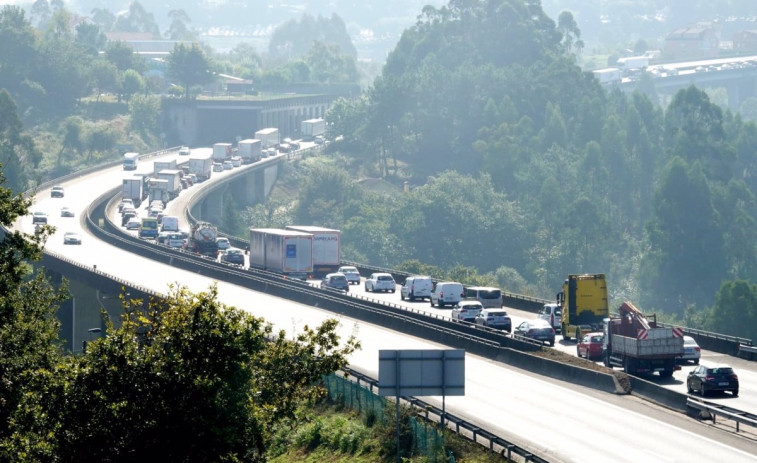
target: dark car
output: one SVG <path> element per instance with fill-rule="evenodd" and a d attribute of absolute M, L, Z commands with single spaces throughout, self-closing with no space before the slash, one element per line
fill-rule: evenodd
<path fill-rule="evenodd" d="M 602 356 L 603 348 L 604 334 L 600 332 L 586 333 L 578 343 L 576 348 L 578 357 L 584 357 L 588 359 L 598 358 Z"/>
<path fill-rule="evenodd" d="M 330 273 L 325 276 L 321 282 L 320 285 L 321 288 L 326 288 L 338 290 L 349 291 L 349 283 L 345 275 L 341 273 Z"/>
<path fill-rule="evenodd" d="M 222 259 L 224 262 L 241 265 L 244 265 L 245 262 L 244 253 L 241 249 L 235 248 L 227 248 L 222 255 Z"/>
<path fill-rule="evenodd" d="M 688 376 L 686 381 L 688 394 L 691 394 L 697 391 L 703 396 L 710 392 L 717 391 L 730 391 L 734 397 L 738 396 L 739 390 L 739 382 L 738 377 L 732 368 L 727 365 L 706 365 L 700 364 L 691 371 Z"/>
<path fill-rule="evenodd" d="M 554 346 L 555 340 L 555 331 L 548 321 L 541 319 L 534 319 L 530 320 L 527 320 L 518 325 L 515 329 L 513 334 L 524 337 L 543 342 L 548 342 L 550 346 Z"/>

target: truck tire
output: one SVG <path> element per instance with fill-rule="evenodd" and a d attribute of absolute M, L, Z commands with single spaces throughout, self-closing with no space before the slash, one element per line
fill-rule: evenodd
<path fill-rule="evenodd" d="M 610 361 L 610 355 L 608 351 L 605 351 L 604 358 L 604 363 L 605 367 L 612 368 L 612 365 Z"/>
<path fill-rule="evenodd" d="M 675 359 L 670 359 L 665 362 L 664 368 L 663 370 L 659 372 L 661 378 L 668 378 L 672 377 L 675 369 Z"/>
<path fill-rule="evenodd" d="M 569 331 L 565 329 L 564 325 L 561 330 L 563 334 L 563 339 L 566 341 L 570 341 L 571 339 L 570 334 L 569 336 Z"/>

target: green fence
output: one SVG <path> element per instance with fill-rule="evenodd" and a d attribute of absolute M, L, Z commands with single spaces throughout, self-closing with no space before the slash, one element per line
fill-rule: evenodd
<path fill-rule="evenodd" d="M 394 416 L 394 410 L 395 404 L 376 394 L 369 388 L 336 374 L 332 374 L 324 378 L 324 386 L 327 390 L 329 399 L 335 402 L 342 403 L 366 417 L 371 417 L 384 422 Z M 444 437 L 437 424 L 421 418 L 409 417 L 407 425 L 412 435 L 412 449 L 404 449 L 403 454 L 409 454 L 413 456 L 425 456 L 429 462 L 455 462 L 454 457 L 446 455 L 444 449 Z"/>

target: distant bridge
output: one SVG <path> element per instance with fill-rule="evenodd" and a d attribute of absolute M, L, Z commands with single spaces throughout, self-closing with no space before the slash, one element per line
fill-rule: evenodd
<path fill-rule="evenodd" d="M 757 56 L 725 58 L 650 65 L 642 71 L 650 77 L 657 95 L 671 96 L 680 90 L 693 85 L 701 89 L 710 88 L 725 88 L 728 95 L 728 104 L 730 109 L 737 111 L 743 101 L 750 97 L 757 97 Z M 606 85 L 619 85 L 624 92 L 630 93 L 637 89 L 639 84 L 639 76 L 623 77 L 620 82 L 609 83 Z"/>

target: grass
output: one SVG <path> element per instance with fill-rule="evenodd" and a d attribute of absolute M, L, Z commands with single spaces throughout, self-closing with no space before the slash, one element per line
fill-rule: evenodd
<path fill-rule="evenodd" d="M 337 403 L 329 402 L 322 402 L 306 411 L 307 416 L 292 427 L 282 427 L 277 433 L 269 453 L 269 463 L 317 462 L 342 463 L 387 463 L 394 462 L 396 457 L 394 450 L 395 434 L 393 422 L 389 423 L 362 415 Z M 445 432 L 445 441 L 444 452 L 432 458 L 421 456 L 411 456 L 402 460 L 406 463 L 440 463 L 450 461 L 470 463 L 483 463 L 506 462 L 506 458 L 490 452 L 482 446 L 451 432 Z M 448 458 L 449 452 L 454 456 L 454 461 Z"/>

